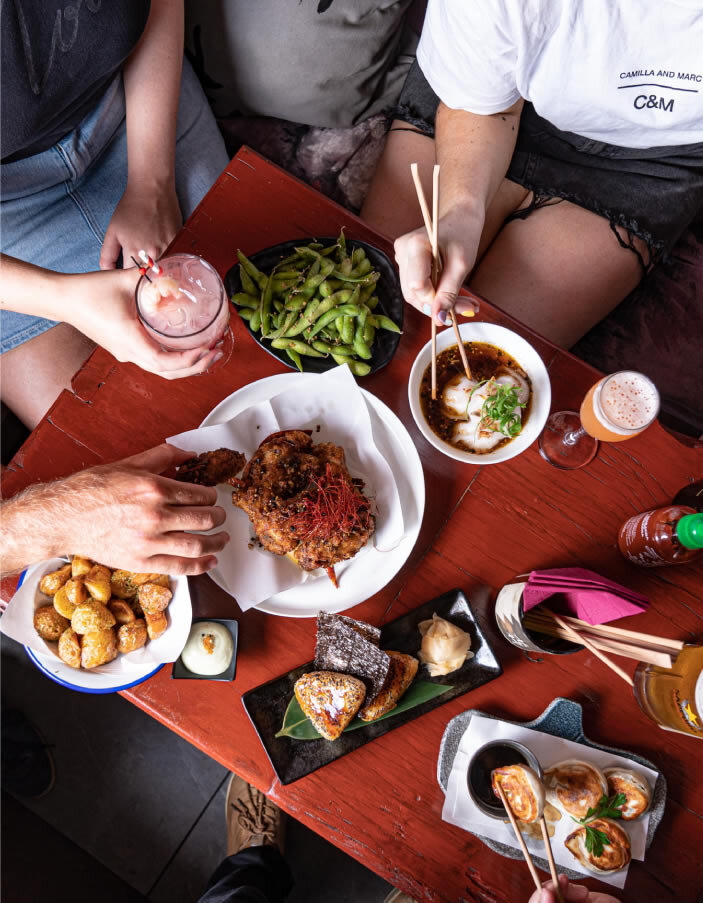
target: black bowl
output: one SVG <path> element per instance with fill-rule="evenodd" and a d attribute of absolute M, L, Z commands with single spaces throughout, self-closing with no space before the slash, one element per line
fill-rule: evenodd
<path fill-rule="evenodd" d="M 493 769 L 515 764 L 527 765 L 534 770 L 541 780 L 542 770 L 539 762 L 531 751 L 521 743 L 507 739 L 489 741 L 476 751 L 469 762 L 467 773 L 467 784 L 470 796 L 477 807 L 485 814 L 491 817 L 506 819 L 505 809 L 500 799 L 494 795 L 492 788 L 492 773 Z"/>
<path fill-rule="evenodd" d="M 404 303 L 397 274 L 394 265 L 385 253 L 364 241 L 348 238 L 345 243 L 350 252 L 359 247 L 363 248 L 374 269 L 379 271 L 380 275 L 376 288 L 379 303 L 374 313 L 381 313 L 393 320 L 401 330 L 403 325 Z M 326 247 L 336 242 L 337 238 L 324 237 L 317 239 L 306 237 L 281 243 L 250 255 L 249 259 L 262 271 L 269 272 L 281 260 L 291 255 L 295 248 L 316 240 Z M 372 357 L 368 362 L 371 366 L 370 374 L 378 371 L 390 362 L 398 346 L 400 334 L 388 330 L 378 329 L 371 348 Z M 242 323 L 258 344 L 292 370 L 297 369 L 284 350 L 276 349 L 251 330 L 248 321 L 242 319 Z M 332 358 L 319 358 L 305 357 L 303 361 L 304 372 L 321 373 L 338 366 Z M 242 290 L 238 261 L 228 271 L 223 281 L 229 297 Z"/>

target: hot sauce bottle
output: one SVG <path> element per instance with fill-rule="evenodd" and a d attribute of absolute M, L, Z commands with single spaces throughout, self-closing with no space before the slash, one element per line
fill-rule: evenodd
<path fill-rule="evenodd" d="M 670 505 L 638 514 L 626 521 L 622 526 L 619 533 L 618 542 L 621 553 L 631 562 L 644 567 L 653 567 L 671 564 L 683 564 L 693 561 L 703 551 L 703 514 L 696 512 L 694 508 L 681 505 Z"/>

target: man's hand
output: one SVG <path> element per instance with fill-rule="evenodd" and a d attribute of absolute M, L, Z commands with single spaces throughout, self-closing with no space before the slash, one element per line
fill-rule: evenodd
<path fill-rule="evenodd" d="M 3 537 L 2 571 L 7 573 L 42 559 L 65 554 L 78 554 L 109 566 L 139 572 L 196 575 L 207 571 L 217 565 L 216 555 L 230 541 L 227 533 L 202 534 L 186 532 L 211 530 L 224 524 L 225 511 L 216 505 L 217 495 L 215 488 L 185 483 L 162 476 L 163 472 L 187 460 L 192 454 L 164 444 L 148 451 L 109 465 L 101 465 L 52 483 L 34 486 L 2 505 Z"/>

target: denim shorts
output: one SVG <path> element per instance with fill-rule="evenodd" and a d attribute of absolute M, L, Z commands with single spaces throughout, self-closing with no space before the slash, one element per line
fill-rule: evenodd
<path fill-rule="evenodd" d="M 124 91 L 120 74 L 113 81 L 95 108 L 76 129 L 48 150 L 21 160 L 0 165 L 0 252 L 58 272 L 85 272 L 98 269 L 102 241 L 115 208 L 125 189 L 127 177 L 127 156 Z M 178 118 L 175 169 L 176 189 L 184 219 L 189 216 L 226 165 L 229 159 L 220 133 L 199 82 L 188 62 L 184 59 Z M 4 310 L 0 314 L 0 354 L 11 349 L 55 326 L 55 321 Z"/>
<path fill-rule="evenodd" d="M 521 116 L 516 146 L 506 177 L 531 191 L 534 197 L 526 209 L 513 214 L 507 219 L 524 218 L 534 210 L 557 199 L 567 200 L 606 218 L 619 242 L 637 253 L 644 266 L 668 253 L 681 235 L 703 207 L 703 143 L 638 149 L 610 145 L 560 130 L 535 112 L 533 105 L 526 102 Z M 430 137 L 434 137 L 434 119 L 439 100 L 416 62 L 410 71 L 392 118 L 406 122 Z M 630 241 L 625 241 L 616 226 L 629 235 L 643 239 L 649 250 L 649 260 L 644 262 Z"/>

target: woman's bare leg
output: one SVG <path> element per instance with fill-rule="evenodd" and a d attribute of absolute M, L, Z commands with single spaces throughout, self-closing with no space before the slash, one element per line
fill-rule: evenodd
<path fill-rule="evenodd" d="M 394 121 L 392 129 L 397 126 L 401 131 L 389 131 L 384 151 L 375 173 L 361 212 L 361 217 L 379 231 L 394 239 L 423 225 L 422 216 L 410 170 L 411 163 L 416 161 L 426 198 L 431 204 L 432 184 L 432 168 L 436 161 L 434 140 L 401 121 Z M 493 240 L 509 214 L 528 203 L 529 191 L 518 184 L 504 179 L 487 212 L 477 256 L 479 261 L 489 245 Z"/>
<path fill-rule="evenodd" d="M 470 278 L 470 287 L 500 308 L 562 347 L 568 348 L 605 316 L 636 287 L 642 276 L 642 268 L 636 254 L 620 245 L 606 219 L 567 201 L 534 210 L 525 220 L 513 220 L 501 229 Z M 647 249 L 643 242 L 635 238 L 635 245 L 646 261 Z"/>
<path fill-rule="evenodd" d="M 61 323 L 0 356 L 0 391 L 3 401 L 30 430 L 34 428 L 49 409 L 63 388 L 68 388 L 72 377 L 95 347 L 94 343 L 69 325 Z"/>

